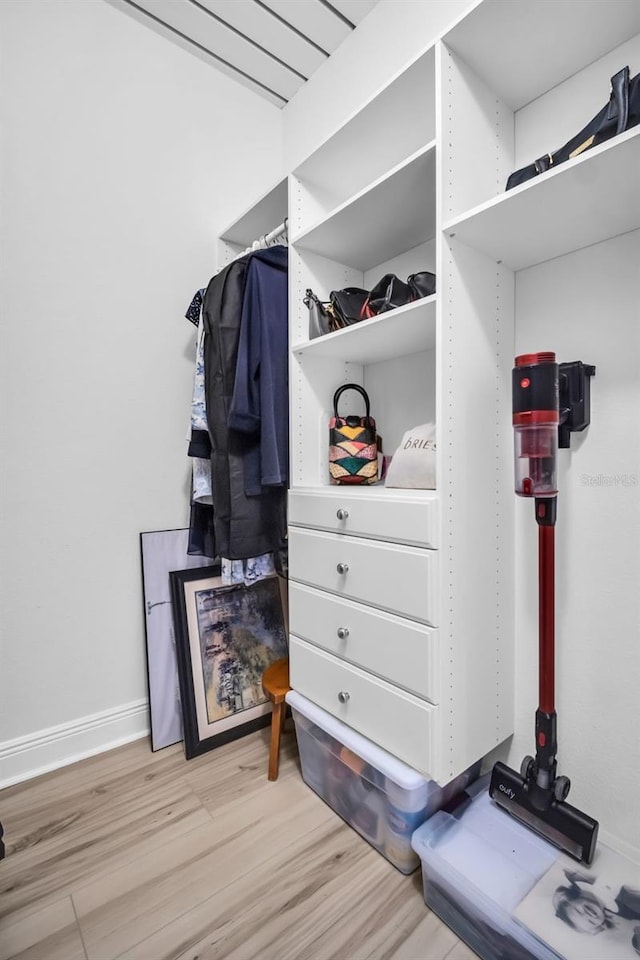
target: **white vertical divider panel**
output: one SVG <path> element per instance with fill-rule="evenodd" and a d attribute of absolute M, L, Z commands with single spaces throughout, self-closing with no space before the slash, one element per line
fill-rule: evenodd
<path fill-rule="evenodd" d="M 452 170 L 450 180 L 445 186 L 443 212 L 445 221 L 503 192 L 507 177 L 514 168 L 514 119 L 512 111 L 460 57 L 442 44 L 442 83 L 445 96 L 443 118 L 446 125 L 440 140 L 444 169 Z"/>
<path fill-rule="evenodd" d="M 469 189 L 485 192 L 503 178 L 504 155 L 512 151 L 513 131 L 485 90 L 483 94 L 486 108 L 480 121 L 477 100 L 470 98 L 468 71 L 439 43 L 437 62 L 438 88 L 437 135 L 441 144 L 436 171 L 438 248 L 437 368 L 438 486 L 441 498 L 441 645 L 442 709 L 439 715 L 437 777 L 442 783 L 513 733 L 513 498 L 511 490 L 510 380 L 514 337 L 514 277 L 511 271 L 441 232 L 443 218 L 475 201 Z M 469 188 L 475 176 L 474 141 L 478 139 L 479 186 Z"/>
<path fill-rule="evenodd" d="M 218 238 L 216 252 L 216 269 L 220 270 L 234 259 L 244 248 L 239 245 Z"/>
<path fill-rule="evenodd" d="M 442 674 L 449 687 L 449 710 L 445 694 L 443 720 L 449 725 L 449 750 L 442 760 L 454 770 L 487 752 L 513 732 L 513 533 L 512 446 L 510 404 L 510 380 L 513 358 L 514 276 L 511 271 L 459 242 L 444 240 L 443 269 L 449 290 L 443 312 L 441 391 L 442 536 L 443 616 L 441 628 L 442 658 L 449 661 Z"/>
<path fill-rule="evenodd" d="M 292 224 L 291 239 L 294 243 L 299 234 L 321 220 L 324 216 L 341 202 L 340 194 L 333 186 L 329 187 L 325 185 L 311 184 L 306 183 L 296 176 L 292 175 L 293 188 L 298 195 L 300 201 L 297 210 L 295 222 Z"/>

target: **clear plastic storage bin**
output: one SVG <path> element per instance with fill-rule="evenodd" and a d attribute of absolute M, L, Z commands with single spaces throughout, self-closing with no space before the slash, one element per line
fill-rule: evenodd
<path fill-rule="evenodd" d="M 487 791 L 487 778 L 483 777 L 467 790 L 469 797 L 451 812 L 440 811 L 413 834 L 412 847 L 421 860 L 425 903 L 485 960 L 558 960 L 559 956 L 513 918 L 513 910 L 558 857 L 558 850 L 516 821 L 491 801 Z"/>
<path fill-rule="evenodd" d="M 411 837 L 415 829 L 452 797 L 461 791 L 479 775 L 479 762 L 443 788 L 386 752 L 296 692 L 290 691 L 285 698 L 291 707 L 296 729 L 303 778 L 308 785 L 363 837 L 404 874 L 408 874 L 417 868 L 420 862 L 411 845 Z"/>
<path fill-rule="evenodd" d="M 488 777 L 484 777 L 417 829 L 412 838 L 412 847 L 421 859 L 425 903 L 484 960 L 632 960 L 640 954 L 640 866 L 599 841 L 592 865 L 580 864 L 514 819 L 488 797 Z"/>

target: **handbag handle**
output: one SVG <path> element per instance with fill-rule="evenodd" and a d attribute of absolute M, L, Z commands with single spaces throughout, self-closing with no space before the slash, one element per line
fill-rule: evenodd
<path fill-rule="evenodd" d="M 357 384 L 353 383 L 341 385 L 335 392 L 333 400 L 334 416 L 339 420 L 338 407 L 338 400 L 343 393 L 348 390 L 355 390 L 360 393 L 364 399 L 366 407 L 366 416 L 367 420 L 370 419 L 370 403 L 368 395 L 364 388 Z"/>

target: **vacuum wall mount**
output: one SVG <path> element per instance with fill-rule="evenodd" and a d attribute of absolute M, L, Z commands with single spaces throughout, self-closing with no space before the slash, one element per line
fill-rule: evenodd
<path fill-rule="evenodd" d="M 569 778 L 557 775 L 557 717 L 555 709 L 555 528 L 557 509 L 557 449 L 569 447 L 571 432 L 584 430 L 590 420 L 590 380 L 596 368 L 578 361 L 558 365 L 552 351 L 517 356 L 512 376 L 513 416 L 515 451 L 515 491 L 519 496 L 534 497 L 536 521 L 538 525 L 539 623 L 539 704 L 535 717 L 535 757 L 525 756 L 518 773 L 499 761 L 493 768 L 489 792 L 494 801 L 546 839 L 580 861 L 591 863 L 597 842 L 598 822 L 565 801 L 571 787 Z"/>

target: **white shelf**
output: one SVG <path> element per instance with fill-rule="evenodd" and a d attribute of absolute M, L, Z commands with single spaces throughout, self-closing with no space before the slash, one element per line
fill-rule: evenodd
<path fill-rule="evenodd" d="M 313 485 L 292 483 L 290 489 L 296 493 L 319 494 L 333 493 L 342 500 L 361 500 L 364 495 L 369 499 L 378 499 L 398 501 L 411 501 L 420 500 L 439 501 L 439 495 L 437 490 L 416 488 L 400 488 L 386 487 L 384 482 L 370 485 L 354 486 L 329 484 L 328 480 L 326 484 Z"/>
<path fill-rule="evenodd" d="M 435 232 L 435 141 L 417 151 L 355 196 L 339 206 L 319 222 L 293 239 L 296 248 L 307 250 L 363 271 L 404 252 L 433 237 Z"/>
<path fill-rule="evenodd" d="M 287 215 L 288 203 L 288 185 L 285 177 L 248 209 L 221 234 L 220 239 L 228 243 L 236 244 L 242 247 L 247 247 L 255 240 L 270 232 L 281 224 Z"/>
<path fill-rule="evenodd" d="M 543 3 L 533 3 L 529 0 L 484 0 L 442 38 L 488 85 L 499 98 L 516 110 L 560 83 L 640 31 L 640 4 L 635 0 L 591 0 L 587 3 L 576 4 L 575 0 L 547 0 Z"/>
<path fill-rule="evenodd" d="M 434 48 L 431 47 L 397 75 L 365 105 L 349 118 L 313 153 L 294 170 L 294 176 L 304 184 L 339 193 L 339 200 L 355 195 L 365 184 L 371 182 L 435 136 Z"/>
<path fill-rule="evenodd" d="M 637 127 L 481 205 L 444 225 L 445 234 L 456 238 L 516 271 L 630 231 L 640 226 L 640 128 Z"/>
<path fill-rule="evenodd" d="M 330 358 L 367 365 L 435 348 L 435 328 L 436 294 L 367 320 L 347 328 L 292 347 L 295 356 Z"/>

